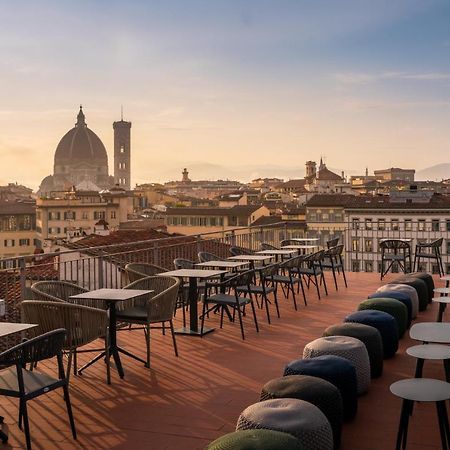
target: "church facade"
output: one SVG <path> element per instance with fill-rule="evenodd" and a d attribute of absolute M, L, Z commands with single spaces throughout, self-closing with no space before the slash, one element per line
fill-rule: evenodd
<path fill-rule="evenodd" d="M 99 191 L 108 189 L 116 185 L 126 190 L 130 190 L 130 171 L 131 142 L 130 136 L 131 122 L 121 120 L 113 123 L 114 135 L 114 175 L 109 175 L 108 164 L 108 157 L 106 149 L 100 138 L 86 124 L 84 113 L 81 105 L 75 126 L 64 135 L 57 146 L 54 157 L 54 166 L 53 175 L 46 176 L 42 181 L 38 193 L 40 197 L 49 197 L 51 192 L 60 191 L 67 191 L 74 188 L 78 191 Z"/>

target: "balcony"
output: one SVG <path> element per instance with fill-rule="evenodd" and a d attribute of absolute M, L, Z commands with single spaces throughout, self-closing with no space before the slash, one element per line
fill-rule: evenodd
<path fill-rule="evenodd" d="M 257 334 L 249 317 L 245 318 L 246 340 L 241 341 L 238 324 L 226 321 L 223 329 L 219 329 L 219 317 L 211 315 L 207 325 L 216 327 L 216 331 L 202 338 L 178 336 L 179 358 L 174 357 L 170 336 L 163 337 L 156 329 L 152 334 L 152 370 L 135 361 L 122 357 L 126 377 L 121 381 L 113 368 L 112 386 L 105 383 L 105 368 L 100 364 L 94 365 L 80 376 L 71 378 L 71 394 L 79 436 L 77 442 L 72 441 L 63 400 L 59 391 L 30 402 L 29 413 L 34 448 L 49 449 L 95 448 L 106 449 L 154 448 L 159 449 L 203 449 L 208 442 L 234 429 L 238 415 L 247 406 L 258 401 L 261 388 L 268 380 L 281 376 L 286 363 L 301 356 L 305 344 L 321 335 L 326 326 L 339 322 L 381 284 L 377 274 L 348 273 L 348 289 L 339 284 L 339 291 L 335 291 L 331 277 L 327 276 L 330 294 L 319 301 L 313 288 L 307 291 L 308 306 L 299 305 L 299 310 L 295 312 L 291 299 L 280 298 L 281 318 L 272 317 L 272 325 L 267 324 L 263 310 L 257 311 L 261 331 Z M 383 376 L 372 381 L 367 395 L 359 397 L 358 414 L 353 422 L 344 424 L 341 450 L 380 450 L 394 447 L 401 405 L 399 399 L 390 394 L 389 385 L 396 380 L 414 375 L 415 360 L 405 354 L 405 350 L 415 342 L 405 336 L 400 342 L 400 349 L 395 357 L 384 362 Z M 440 449 L 440 441 L 434 405 L 421 403 L 415 406 L 408 438 L 408 450 Z M 1 410 L 12 447 L 24 448 L 23 434 L 17 427 L 17 402 L 0 398 Z M 144 339 L 141 331 L 119 331 L 120 345 L 143 358 L 145 352 Z M 425 376 L 443 379 L 442 361 L 425 363 Z M 428 310 L 419 314 L 417 321 L 434 321 L 436 314 L 435 305 L 431 305 Z M 54 371 L 53 363 L 44 363 L 40 367 Z M 90 357 L 80 354 L 80 365 Z M 181 322 L 180 313 L 175 321 Z M 388 275 L 387 282 L 394 276 Z"/>

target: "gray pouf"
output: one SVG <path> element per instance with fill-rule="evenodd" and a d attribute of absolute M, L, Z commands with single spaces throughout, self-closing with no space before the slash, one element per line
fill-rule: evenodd
<path fill-rule="evenodd" d="M 312 358 L 324 355 L 333 355 L 342 357 L 347 359 L 354 364 L 357 376 L 358 394 L 360 395 L 367 392 L 370 384 L 371 374 L 369 355 L 365 346 L 361 341 L 355 338 L 344 336 L 330 336 L 316 339 L 305 346 L 303 353 L 303 358 Z"/>
<path fill-rule="evenodd" d="M 331 426 L 326 417 L 317 407 L 305 401 L 296 399 L 273 399 L 260 402 L 247 407 L 240 415 L 237 422 L 236 430 L 245 430 L 259 428 L 274 430 L 289 433 L 296 437 L 300 442 L 305 450 L 333 450 L 333 439 Z"/>
<path fill-rule="evenodd" d="M 390 284 L 379 287 L 376 292 L 383 292 L 387 291 L 388 292 L 392 291 L 405 293 L 405 294 L 409 295 L 412 305 L 412 317 L 414 320 L 417 316 L 419 311 L 419 298 L 416 290 L 411 286 L 403 284 Z"/>

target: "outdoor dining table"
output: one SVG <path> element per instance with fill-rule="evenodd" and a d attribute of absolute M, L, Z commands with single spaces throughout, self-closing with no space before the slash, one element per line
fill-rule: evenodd
<path fill-rule="evenodd" d="M 424 342 L 430 342 L 435 343 L 446 344 L 450 343 L 450 323 L 434 322 L 425 322 L 419 323 L 413 325 L 410 330 L 410 337 L 415 340 L 418 340 Z"/>
<path fill-rule="evenodd" d="M 108 355 L 103 351 L 78 370 L 79 375 L 87 368 L 102 358 L 106 358 L 107 370 L 107 383 L 111 384 L 110 375 L 110 357 L 113 357 L 118 373 L 121 379 L 125 376 L 119 353 L 135 358 L 135 356 L 117 345 L 116 305 L 117 303 L 135 298 L 143 295 L 152 293 L 152 290 L 124 289 L 118 289 L 102 288 L 95 290 L 71 296 L 70 299 L 87 299 L 97 301 L 100 303 L 106 304 L 109 318 L 109 336 Z"/>
<path fill-rule="evenodd" d="M 195 267 L 206 268 L 210 268 L 229 269 L 233 270 L 241 268 L 249 264 L 247 263 L 249 262 L 244 262 L 225 260 L 213 260 L 209 261 L 205 261 L 200 263 L 194 264 L 197 266 Z"/>
<path fill-rule="evenodd" d="M 27 330 L 39 326 L 36 324 L 21 323 L 9 322 L 0 322 L 0 338 L 2 338 L 12 334 L 22 332 Z M 4 443 L 6 443 L 9 437 L 0 429 L 0 440 Z M 2 424 L 4 420 L 4 416 L 0 416 L 0 424 Z"/>
<path fill-rule="evenodd" d="M 203 331 L 199 331 L 198 322 L 198 315 L 197 300 L 198 296 L 197 287 L 197 279 L 206 279 L 214 277 L 219 277 L 228 272 L 224 270 L 192 269 L 180 269 L 167 272 L 164 272 L 158 275 L 165 276 L 171 276 L 179 278 L 189 278 L 189 291 L 188 295 L 189 307 L 189 314 L 190 320 L 189 327 L 183 327 L 175 330 L 175 333 L 193 336 L 202 336 L 210 332 L 214 331 L 214 328 L 204 328 Z"/>
<path fill-rule="evenodd" d="M 296 252 L 296 251 L 292 249 L 288 249 L 282 248 L 284 249 L 269 249 L 256 252 L 259 255 L 266 255 L 275 256 L 275 257 L 278 262 L 279 257 L 287 256 L 288 257 L 292 257 Z"/>
<path fill-rule="evenodd" d="M 273 256 L 271 255 L 250 254 L 248 255 L 238 255 L 229 257 L 228 260 L 241 261 L 245 261 L 249 262 L 253 266 L 255 262 L 260 262 L 264 264 L 266 261 L 270 261 L 271 260 Z"/>
<path fill-rule="evenodd" d="M 313 251 L 319 248 L 319 245 L 315 244 L 292 244 L 284 246 L 283 245 L 282 249 L 289 249 L 298 251 L 299 254 L 306 254 L 307 251 Z"/>
<path fill-rule="evenodd" d="M 450 302 L 450 297 L 448 296 L 450 293 L 450 289 L 449 287 L 446 287 L 442 288 L 435 288 L 434 291 L 435 294 L 441 294 L 441 296 L 435 297 L 433 297 L 432 301 L 439 304 L 439 308 L 437 318 L 437 322 L 442 322 L 443 315 L 447 306 Z"/>
<path fill-rule="evenodd" d="M 318 242 L 319 240 L 319 238 L 291 238 L 288 240 L 292 241 L 303 242 Z"/>

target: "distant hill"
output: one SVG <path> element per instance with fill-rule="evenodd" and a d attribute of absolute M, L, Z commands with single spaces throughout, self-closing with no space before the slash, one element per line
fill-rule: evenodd
<path fill-rule="evenodd" d="M 419 181 L 427 180 L 436 181 L 440 181 L 443 179 L 450 179 L 450 163 L 444 163 L 436 165 L 417 171 L 415 175 L 415 179 Z"/>

